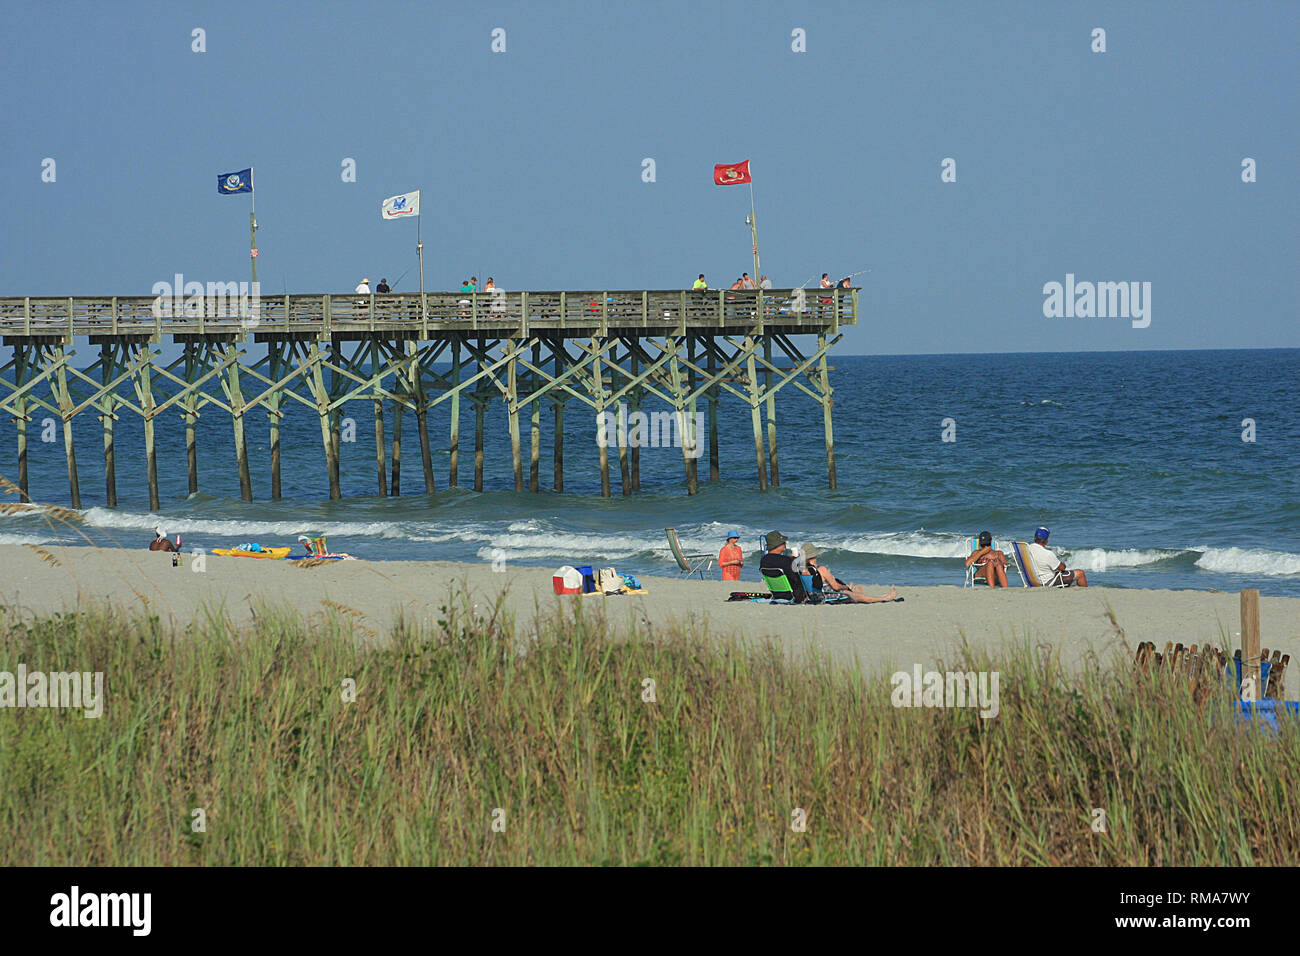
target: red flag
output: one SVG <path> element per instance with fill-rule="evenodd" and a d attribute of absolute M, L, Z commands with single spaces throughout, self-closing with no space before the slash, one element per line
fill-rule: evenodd
<path fill-rule="evenodd" d="M 743 184 L 752 182 L 749 167 L 749 159 L 739 164 L 732 164 L 714 165 L 714 180 L 717 185 Z"/>

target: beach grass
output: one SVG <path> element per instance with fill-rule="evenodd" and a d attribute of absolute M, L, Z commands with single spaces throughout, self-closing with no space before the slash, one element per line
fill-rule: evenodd
<path fill-rule="evenodd" d="M 995 656 L 955 647 L 948 669 L 999 672 L 999 716 L 984 720 L 977 709 L 893 707 L 889 674 L 869 674 L 816 655 L 793 659 L 776 645 L 713 635 L 695 623 L 614 634 L 599 611 L 578 602 L 519 630 L 500 608 L 474 604 L 453 587 L 437 621 L 402 624 L 376 642 L 342 604 L 306 620 L 285 608 L 260 607 L 251 626 L 236 627 L 221 613 L 174 631 L 148 616 L 101 609 L 0 625 L 0 671 L 102 671 L 104 715 L 52 709 L 0 709 L 0 864 L 7 865 L 646 865 L 1294 865 L 1300 858 L 1300 735 L 1289 728 L 1274 736 L 1236 725 L 1224 691 L 1197 702 L 1179 677 L 1137 673 L 1121 663 L 1064 669 L 1048 646 L 1012 645 Z M 1095 809 L 1105 810 L 1105 832 L 1094 831 Z"/>

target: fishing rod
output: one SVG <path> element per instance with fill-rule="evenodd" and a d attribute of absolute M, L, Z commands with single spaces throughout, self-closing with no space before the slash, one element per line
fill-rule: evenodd
<path fill-rule="evenodd" d="M 404 277 L 410 272 L 412 267 L 408 267 L 408 269 L 400 276 L 394 282 L 390 288 L 395 290 L 397 286 Z"/>
<path fill-rule="evenodd" d="M 862 274 L 871 272 L 871 269 L 865 269 L 852 273 L 844 278 L 851 278 Z M 809 282 L 813 281 L 819 277 L 815 274 L 799 286 L 799 288 L 805 288 Z"/>

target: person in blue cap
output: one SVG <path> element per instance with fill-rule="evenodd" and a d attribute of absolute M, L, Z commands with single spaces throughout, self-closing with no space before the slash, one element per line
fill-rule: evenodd
<path fill-rule="evenodd" d="M 1046 547 L 1051 532 L 1046 527 L 1038 527 L 1034 535 L 1034 541 L 1026 550 L 1035 576 L 1042 586 L 1058 585 L 1088 587 L 1085 573 L 1081 570 L 1067 570 L 1064 562 L 1059 561 L 1057 555 Z"/>
<path fill-rule="evenodd" d="M 722 581 L 739 581 L 743 564 L 743 552 L 738 543 L 739 539 L 739 531 L 732 530 L 727 533 L 726 542 L 719 552 L 718 564 L 721 571 Z"/>

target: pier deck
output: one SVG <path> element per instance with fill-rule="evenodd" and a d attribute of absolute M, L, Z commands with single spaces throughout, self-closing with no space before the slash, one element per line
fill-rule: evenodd
<path fill-rule="evenodd" d="M 296 401 L 318 413 L 330 496 L 339 498 L 340 428 L 347 402 L 374 403 L 378 492 L 399 494 L 403 412 L 415 415 L 426 492 L 436 490 L 426 413 L 445 400 L 451 404 L 449 485 L 458 485 L 460 402 L 469 401 L 475 409 L 474 488 L 482 490 L 485 417 L 488 405 L 505 400 L 516 490 L 538 491 L 542 400 L 554 412 L 554 490 L 563 491 L 564 406 L 574 402 L 611 422 L 599 449 L 602 495 L 611 494 L 609 451 L 616 453 L 624 495 L 640 488 L 637 416 L 657 402 L 674 416 L 682 445 L 686 491 L 697 492 L 701 437 L 692 430 L 698 401 L 707 403 L 709 480 L 720 477 L 716 410 L 728 393 L 750 409 L 760 490 L 780 483 L 775 398 L 788 384 L 822 405 L 829 487 L 836 487 L 828 352 L 841 339 L 840 326 L 858 323 L 858 290 L 681 291 L 677 290 L 281 295 L 239 301 L 234 285 L 213 295 L 195 285 L 191 296 L 0 297 L 0 338 L 13 354 L 0 367 L 0 410 L 16 427 L 19 488 L 28 498 L 27 429 L 42 409 L 62 424 L 72 504 L 82 507 L 71 421 L 85 411 L 103 421 L 106 504 L 116 506 L 114 422 L 125 412 L 143 419 L 151 507 L 159 508 L 154 423 L 167 409 L 185 420 L 190 494 L 198 490 L 197 416 L 206 408 L 222 409 L 231 419 L 242 498 L 253 500 L 244 429 L 247 414 L 261 409 L 270 421 L 271 499 L 280 498 L 280 421 L 286 401 Z M 71 361 L 79 337 L 100 350 L 97 360 L 83 368 Z M 525 483 L 520 411 L 529 413 L 528 477 Z M 165 363 L 157 347 L 169 340 L 182 348 L 181 356 Z M 385 402 L 391 414 L 391 481 L 388 476 Z M 801 348 L 795 337 L 816 338 Z"/>

